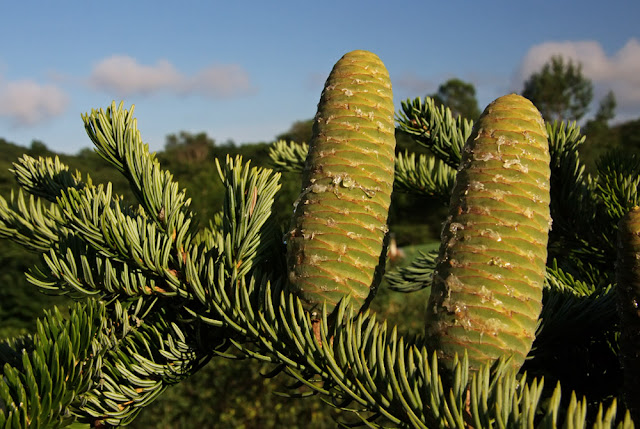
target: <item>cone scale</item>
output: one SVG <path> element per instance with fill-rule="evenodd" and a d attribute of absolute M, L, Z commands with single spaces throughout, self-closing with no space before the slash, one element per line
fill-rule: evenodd
<path fill-rule="evenodd" d="M 494 361 L 503 356 L 513 356 L 512 365 L 519 368 L 531 348 L 540 311 L 547 253 L 548 232 L 551 224 L 549 208 L 550 167 L 547 132 L 540 114 L 531 102 L 513 93 L 497 99 L 486 108 L 465 145 L 451 200 L 449 216 L 443 227 L 441 245 L 427 310 L 426 334 L 429 344 L 446 365 L 450 365 L 456 352 L 460 357 L 467 351 L 471 369 Z"/>
<path fill-rule="evenodd" d="M 387 220 L 394 175 L 395 140 L 394 111 L 391 85 L 387 70 L 377 56 L 367 51 L 353 51 L 343 56 L 335 65 L 326 82 L 314 121 L 312 138 L 303 173 L 302 191 L 298 198 L 291 227 L 287 236 L 287 259 L 289 274 L 289 289 L 297 295 L 315 320 L 319 318 L 324 302 L 330 313 L 342 298 L 349 295 L 355 308 L 362 308 L 375 291 L 379 265 L 387 228 Z"/>

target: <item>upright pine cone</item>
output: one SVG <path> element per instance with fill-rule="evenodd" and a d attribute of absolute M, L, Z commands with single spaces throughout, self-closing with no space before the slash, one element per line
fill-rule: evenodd
<path fill-rule="evenodd" d="M 616 267 L 618 307 L 620 318 L 620 359 L 624 374 L 624 385 L 623 389 L 625 401 L 635 421 L 640 421 L 640 283 L 640 208 L 636 207 L 620 220 L 618 231 L 618 255 Z"/>
<path fill-rule="evenodd" d="M 375 54 L 365 51 L 354 51 L 345 55 L 336 63 L 325 84 L 313 126 L 313 133 L 303 175 L 302 190 L 297 202 L 287 241 L 287 258 L 289 273 L 289 288 L 298 295 L 314 319 L 318 319 L 324 301 L 329 313 L 344 296 L 351 294 L 354 306 L 361 307 L 374 292 L 380 277 L 376 270 L 380 264 L 387 227 L 387 220 L 394 175 L 395 140 L 394 129 L 394 109 L 390 80 L 385 66 Z"/>
<path fill-rule="evenodd" d="M 548 232 L 550 227 L 550 163 L 547 132 L 540 114 L 530 101 L 513 93 L 497 99 L 486 108 L 465 145 L 451 200 L 449 215 L 442 232 L 442 240 L 427 311 L 426 334 L 431 346 L 450 365 L 455 353 L 460 357 L 467 351 L 471 368 L 475 369 L 500 357 L 513 355 L 513 366 L 519 369 L 531 348 L 540 311 L 547 253 Z"/>

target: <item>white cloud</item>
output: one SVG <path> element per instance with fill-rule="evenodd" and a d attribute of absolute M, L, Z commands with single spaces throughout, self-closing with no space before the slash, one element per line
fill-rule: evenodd
<path fill-rule="evenodd" d="M 239 94 L 245 94 L 253 90 L 252 89 L 248 73 L 239 65 L 231 64 L 233 65 L 210 66 L 200 71 L 193 76 L 183 80 L 182 85 L 182 92 L 189 94 L 198 94 L 207 96 L 213 98 L 224 98 L 233 96 Z"/>
<path fill-rule="evenodd" d="M 165 91 L 183 95 L 195 94 L 213 98 L 225 98 L 248 93 L 252 88 L 248 74 L 240 65 L 217 65 L 204 68 L 190 77 L 178 71 L 168 60 L 160 60 L 154 65 L 142 65 L 135 59 L 128 56 L 112 56 L 101 61 L 95 65 L 89 78 L 90 85 L 97 89 L 113 92 L 120 96 L 139 95 L 146 95 L 156 92 Z"/>
<path fill-rule="evenodd" d="M 544 64 L 554 55 L 560 55 L 566 58 L 582 64 L 584 75 L 593 81 L 596 101 L 610 90 L 614 91 L 617 102 L 617 111 L 619 116 L 628 119 L 640 117 L 640 41 L 632 37 L 620 50 L 610 56 L 607 55 L 600 44 L 595 41 L 580 41 L 548 42 L 534 46 L 529 50 L 522 62 L 512 82 L 512 89 L 518 91 L 522 89 L 523 82 L 533 73 L 539 71 Z"/>
<path fill-rule="evenodd" d="M 0 79 L 0 117 L 6 117 L 11 121 L 14 126 L 30 126 L 62 114 L 66 109 L 69 99 L 66 93 L 56 86 L 47 84 L 43 85 L 31 80 L 24 80 L 5 82 Z"/>

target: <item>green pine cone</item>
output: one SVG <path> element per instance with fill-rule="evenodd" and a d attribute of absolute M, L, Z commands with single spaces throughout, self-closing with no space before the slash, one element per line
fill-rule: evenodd
<path fill-rule="evenodd" d="M 450 212 L 442 232 L 442 241 L 427 310 L 426 332 L 429 344 L 449 366 L 456 352 L 460 358 L 467 351 L 471 368 L 476 369 L 483 364 L 492 362 L 503 356 L 513 356 L 512 365 L 517 368 L 521 366 L 532 345 L 540 312 L 547 254 L 548 232 L 550 228 L 550 163 L 547 132 L 540 114 L 530 101 L 514 93 L 497 99 L 486 108 L 465 145 L 450 204 Z"/>
<path fill-rule="evenodd" d="M 315 320 L 319 317 L 324 301 L 329 313 L 341 299 L 350 294 L 355 307 L 362 307 L 374 293 L 380 277 L 378 270 L 387 230 L 387 218 L 393 184 L 395 148 L 394 109 L 391 84 L 386 67 L 376 55 L 366 51 L 354 51 L 345 55 L 336 63 L 325 84 L 313 126 L 313 133 L 303 173 L 302 191 L 298 199 L 287 241 L 287 258 L 289 274 L 289 288 L 298 295 Z"/>
<path fill-rule="evenodd" d="M 634 420 L 640 421 L 640 310 L 639 306 L 640 298 L 640 208 L 636 207 L 620 220 L 618 227 L 618 257 L 616 266 L 618 307 L 620 318 L 620 359 L 624 374 L 624 393 L 625 401 L 632 414 Z"/>

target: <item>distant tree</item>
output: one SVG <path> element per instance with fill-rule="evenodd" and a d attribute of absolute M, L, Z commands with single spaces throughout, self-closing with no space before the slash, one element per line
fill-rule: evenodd
<path fill-rule="evenodd" d="M 294 122 L 289 129 L 285 132 L 276 136 L 276 140 L 280 140 L 293 141 L 297 143 L 308 142 L 310 141 L 312 133 L 313 119 L 308 119 Z"/>
<path fill-rule="evenodd" d="M 571 60 L 565 61 L 562 56 L 552 56 L 549 62 L 545 63 L 541 70 L 533 74 L 525 81 L 522 95 L 532 101 L 540 111 L 546 121 L 580 120 L 586 113 L 593 97 L 593 89 L 592 82 L 582 74 L 582 65 Z"/>
<path fill-rule="evenodd" d="M 29 149 L 29 154 L 34 157 L 50 155 L 51 153 L 44 142 L 40 141 L 41 140 L 34 139 L 31 143 Z"/>
<path fill-rule="evenodd" d="M 93 149 L 88 147 L 84 147 L 77 152 L 76 156 L 81 159 L 85 159 L 97 157 L 99 156 Z"/>
<path fill-rule="evenodd" d="M 634 151 L 640 154 L 640 118 L 614 126 L 619 136 L 621 143 L 625 149 L 629 149 Z"/>
<path fill-rule="evenodd" d="M 593 139 L 596 136 L 605 138 L 610 140 L 609 131 L 609 121 L 614 118 L 615 114 L 616 101 L 614 92 L 610 91 L 600 100 L 599 107 L 593 119 L 589 120 L 584 127 L 584 134 Z"/>
<path fill-rule="evenodd" d="M 475 87 L 472 83 L 466 82 L 454 77 L 438 87 L 438 91 L 429 96 L 433 98 L 437 105 L 444 105 L 448 107 L 456 117 L 460 116 L 471 120 L 475 120 L 479 117 L 481 112 L 478 106 Z"/>
<path fill-rule="evenodd" d="M 207 160 L 215 145 L 215 141 L 204 132 L 193 134 L 182 130 L 179 134 L 170 134 L 166 136 L 165 145 L 165 149 L 168 155 L 176 161 L 180 163 L 188 163 L 188 164 L 201 162 Z"/>
<path fill-rule="evenodd" d="M 236 143 L 233 139 L 229 138 L 224 142 L 220 144 L 218 144 L 218 148 L 219 147 L 227 149 L 232 149 L 236 148 Z"/>
<path fill-rule="evenodd" d="M 589 170 L 594 171 L 597 159 L 603 155 L 614 150 L 628 150 L 629 148 L 625 141 L 622 141 L 619 129 L 609 127 L 609 121 L 615 117 L 616 98 L 613 92 L 609 91 L 601 100 L 597 111 L 593 119 L 589 120 L 584 127 L 583 131 L 587 138 L 580 150 L 580 154 Z"/>
<path fill-rule="evenodd" d="M 600 102 L 598 110 L 595 116 L 595 121 L 606 124 L 612 119 L 614 118 L 616 105 L 617 105 L 614 93 L 610 90 L 603 98 Z"/>

